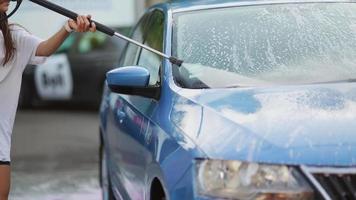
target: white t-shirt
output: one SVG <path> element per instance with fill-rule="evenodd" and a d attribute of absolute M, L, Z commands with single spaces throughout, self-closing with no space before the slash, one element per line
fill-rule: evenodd
<path fill-rule="evenodd" d="M 40 64 L 45 61 L 45 57 L 36 57 L 35 54 L 38 46 L 42 41 L 42 40 L 29 33 L 21 27 L 16 25 L 11 25 L 10 28 L 14 44 L 16 49 L 14 58 L 4 66 L 0 65 L 0 161 L 10 161 L 11 138 L 18 102 L 22 79 L 22 74 L 27 64 Z M 0 63 L 4 58 L 5 54 L 4 39 L 0 29 Z"/>

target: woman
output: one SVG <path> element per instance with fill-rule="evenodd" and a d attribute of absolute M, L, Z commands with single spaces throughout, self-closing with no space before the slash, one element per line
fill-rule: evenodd
<path fill-rule="evenodd" d="M 44 62 L 44 58 L 53 54 L 62 43 L 69 35 L 71 31 L 81 32 L 96 31 L 95 23 L 89 23 L 90 16 L 79 16 L 76 21 L 72 20 L 68 20 L 64 26 L 59 31 L 46 41 L 43 41 L 32 35 L 19 25 L 9 25 L 7 21 L 0 22 L 1 33 L 0 31 L 0 200 L 7 200 L 8 198 L 10 187 L 10 153 L 11 137 L 19 96 L 22 74 L 27 64 L 40 64 Z M 5 17 L 9 7 L 9 0 L 0 0 L 0 15 Z"/>

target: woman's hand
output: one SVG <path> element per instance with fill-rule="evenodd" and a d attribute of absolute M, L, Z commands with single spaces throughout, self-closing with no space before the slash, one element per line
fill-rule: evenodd
<path fill-rule="evenodd" d="M 76 32 L 86 32 L 91 31 L 89 32 L 94 32 L 96 31 L 96 27 L 94 22 L 93 22 L 90 24 L 91 15 L 83 16 L 85 15 L 79 15 L 76 21 L 71 19 L 67 22 L 69 22 L 70 29 L 71 28 Z"/>
<path fill-rule="evenodd" d="M 62 27 L 60 31 L 53 35 L 52 37 L 45 41 L 41 42 L 37 48 L 36 52 L 36 56 L 49 56 L 54 53 L 67 37 L 68 37 L 69 33 L 66 29 L 65 27 Z M 77 32 L 85 32 L 90 31 L 95 33 L 96 29 L 95 23 L 91 23 L 91 27 L 90 24 L 90 20 L 91 16 L 90 15 L 86 16 L 78 16 L 77 20 L 69 20 L 68 22 L 68 26 L 69 24 L 70 28 Z"/>

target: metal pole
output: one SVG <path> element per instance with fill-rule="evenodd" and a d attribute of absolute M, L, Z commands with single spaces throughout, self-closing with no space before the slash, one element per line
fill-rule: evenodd
<path fill-rule="evenodd" d="M 167 55 L 154 49 L 140 43 L 127 37 L 116 32 L 115 31 L 114 35 L 129 42 L 141 47 L 145 49 L 161 56 L 165 58 L 170 59 L 170 56 Z"/>

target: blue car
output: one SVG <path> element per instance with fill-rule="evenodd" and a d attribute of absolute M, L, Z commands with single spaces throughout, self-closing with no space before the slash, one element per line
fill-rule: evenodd
<path fill-rule="evenodd" d="M 121 57 L 119 66 L 108 73 L 100 110 L 101 160 L 101 182 L 104 199 L 129 200 L 186 200 L 195 199 L 204 200 L 219 199 L 252 200 L 356 200 L 356 3 L 349 1 L 261 1 L 194 0 L 188 1 L 174 1 L 150 7 L 134 29 L 131 37 L 137 41 L 185 61 L 181 66 L 173 64 L 168 60 L 130 43 Z"/>

